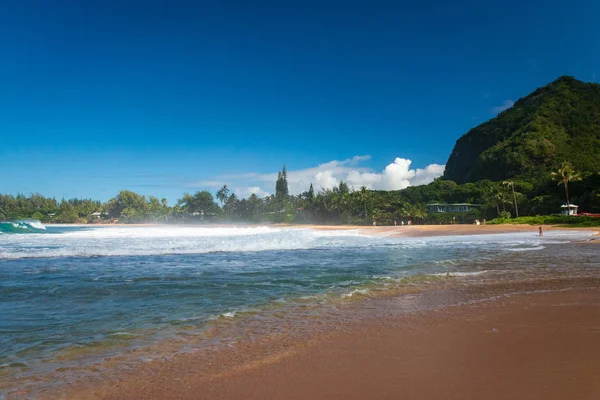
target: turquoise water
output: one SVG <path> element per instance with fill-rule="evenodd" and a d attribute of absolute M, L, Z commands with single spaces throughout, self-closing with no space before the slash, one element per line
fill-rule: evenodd
<path fill-rule="evenodd" d="M 40 221 L 36 220 L 24 219 L 26 220 L 4 221 L 0 222 L 0 233 L 41 233 L 45 231 L 45 227 Z"/>
<path fill-rule="evenodd" d="M 269 305 L 314 299 L 347 297 L 354 293 L 384 289 L 404 278 L 420 275 L 446 275 L 483 277 L 487 274 L 518 269 L 535 270 L 541 266 L 557 269 L 571 268 L 563 243 L 588 238 L 591 232 L 548 232 L 544 238 L 538 238 L 534 232 L 517 234 L 427 238 L 400 238 L 363 236 L 357 231 L 324 231 L 259 227 L 237 228 L 169 227 L 50 227 L 28 233 L 0 233 L 0 369 L 31 373 L 64 366 L 62 355 L 78 348 L 98 349 L 98 353 L 111 346 L 136 346 L 173 334 L 180 328 L 201 327 L 215 319 L 228 318 L 250 310 L 258 312 Z M 596 270 L 596 254 L 584 255 L 597 245 L 579 249 L 580 269 Z"/>

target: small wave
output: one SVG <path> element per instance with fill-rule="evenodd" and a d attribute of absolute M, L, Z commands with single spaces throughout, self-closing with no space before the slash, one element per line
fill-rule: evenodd
<path fill-rule="evenodd" d="M 523 248 L 519 248 L 507 249 L 508 251 L 515 252 L 531 251 L 542 250 L 546 248 L 546 247 L 541 245 L 539 246 Z"/>
<path fill-rule="evenodd" d="M 236 316 L 237 312 L 238 311 L 230 311 L 232 312 L 227 312 L 220 315 L 223 317 L 228 318 L 232 318 Z"/>
<path fill-rule="evenodd" d="M 441 277 L 456 277 L 475 276 L 484 274 L 488 272 L 489 271 L 485 270 L 483 271 L 462 272 L 457 271 L 455 272 L 447 272 L 432 274 L 430 275 Z"/>
<path fill-rule="evenodd" d="M 0 233 L 39 233 L 45 231 L 46 227 L 38 220 L 31 220 L 17 220 L 0 222 Z"/>
<path fill-rule="evenodd" d="M 110 333 L 109 336 L 136 336 L 135 334 L 128 332 L 113 332 L 115 333 Z"/>
<path fill-rule="evenodd" d="M 343 298 L 352 297 L 356 295 L 363 296 L 371 294 L 369 293 L 371 292 L 367 289 L 356 289 L 348 293 L 342 295 Z"/>

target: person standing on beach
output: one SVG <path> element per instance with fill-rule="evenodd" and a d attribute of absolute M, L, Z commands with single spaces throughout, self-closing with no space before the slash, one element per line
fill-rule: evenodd
<path fill-rule="evenodd" d="M 543 230 L 542 226 L 539 226 L 538 233 L 539 231 L 539 236 L 542 237 L 543 235 Z"/>

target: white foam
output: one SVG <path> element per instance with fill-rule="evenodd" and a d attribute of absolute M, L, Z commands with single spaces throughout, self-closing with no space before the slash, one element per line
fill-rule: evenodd
<path fill-rule="evenodd" d="M 366 295 L 370 294 L 370 291 L 367 289 L 355 289 L 350 292 L 342 295 L 343 298 L 350 297 L 351 297 L 355 295 Z"/>
<path fill-rule="evenodd" d="M 38 220 L 23 220 L 20 222 L 23 222 L 27 224 L 36 229 L 46 230 L 46 227 Z"/>
<path fill-rule="evenodd" d="M 432 274 L 433 276 L 448 277 L 459 277 L 472 276 L 476 276 L 484 274 L 488 272 L 489 271 L 485 270 L 483 271 L 479 271 L 463 272 L 457 271 Z"/>
<path fill-rule="evenodd" d="M 227 318 L 231 318 L 236 317 L 234 316 L 238 313 L 235 311 L 231 311 L 233 312 L 228 312 L 221 314 L 221 316 Z"/>
<path fill-rule="evenodd" d="M 531 251 L 535 251 L 542 250 L 546 248 L 546 247 L 541 245 L 539 246 L 530 247 L 520 248 L 514 248 L 506 249 L 509 251 L 516 252 Z"/>
<path fill-rule="evenodd" d="M 380 246 L 391 246 L 400 249 L 428 248 L 441 251 L 450 248 L 462 247 L 483 250 L 488 249 L 520 251 L 524 248 L 542 250 L 541 239 L 528 233 L 446 237 L 412 238 L 386 238 L 361 235 L 359 230 L 317 230 L 305 228 L 289 228 L 258 226 L 248 227 L 222 227 L 218 228 L 185 226 L 160 226 L 138 227 L 123 226 L 113 227 L 95 227 L 85 226 L 80 229 L 66 231 L 62 233 L 37 233 L 4 235 L 0 249 L 0 258 L 51 257 L 132 256 L 180 254 L 199 254 L 217 252 L 245 252 L 340 248 L 370 248 Z M 590 237 L 591 232 L 551 231 L 543 240 L 544 244 L 569 240 L 579 240 Z M 444 260 L 450 265 L 453 260 Z"/>

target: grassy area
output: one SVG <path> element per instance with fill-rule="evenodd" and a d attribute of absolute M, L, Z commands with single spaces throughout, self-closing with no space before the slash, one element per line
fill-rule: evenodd
<path fill-rule="evenodd" d="M 487 223 L 490 224 L 518 224 L 541 225 L 559 225 L 571 227 L 600 227 L 600 218 L 587 217 L 583 216 L 545 215 L 547 216 L 531 216 L 515 218 L 497 218 Z"/>

